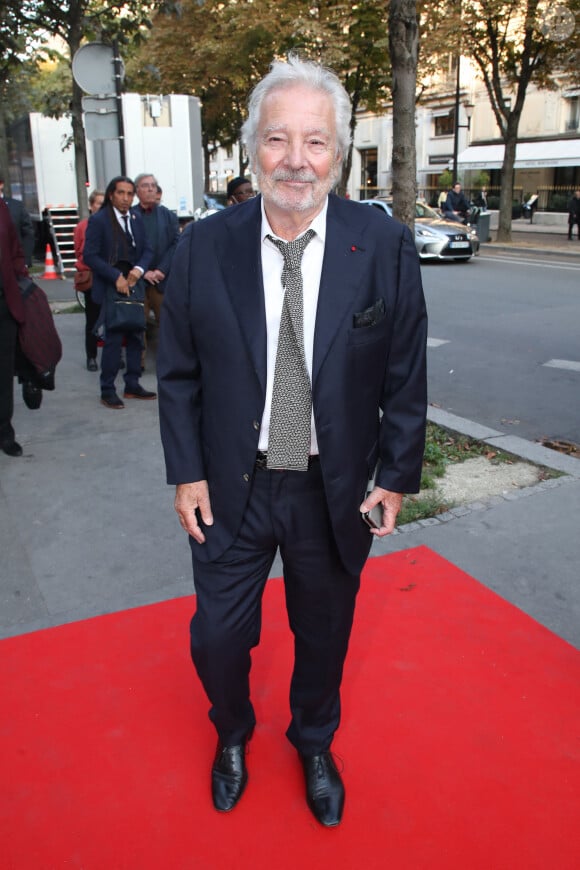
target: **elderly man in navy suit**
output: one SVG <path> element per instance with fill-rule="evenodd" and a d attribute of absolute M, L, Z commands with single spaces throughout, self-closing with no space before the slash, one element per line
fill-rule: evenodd
<path fill-rule="evenodd" d="M 135 187 L 132 180 L 124 176 L 117 176 L 108 183 L 102 208 L 90 217 L 87 227 L 83 257 L 84 261 L 93 271 L 92 297 L 95 303 L 102 306 L 99 322 L 104 324 L 105 338 L 101 362 L 101 404 L 110 409 L 124 409 L 124 404 L 116 393 L 115 382 L 120 366 L 122 341 L 125 335 L 127 362 L 126 366 L 124 398 L 131 399 L 151 400 L 156 398 L 156 394 L 143 388 L 139 382 L 144 328 L 139 331 L 113 331 L 107 328 L 107 294 L 119 294 L 128 297 L 142 285 L 142 276 L 149 267 L 152 255 L 142 220 L 139 215 L 131 214 L 130 210 L 135 194 Z"/>
<path fill-rule="evenodd" d="M 158 326 L 161 319 L 161 309 L 166 280 L 169 274 L 172 260 L 179 237 L 179 223 L 176 215 L 167 208 L 157 202 L 158 183 L 151 173 L 142 173 L 135 178 L 136 195 L 139 201 L 130 211 L 143 219 L 148 241 L 152 251 L 152 258 L 149 268 L 143 276 L 146 288 L 145 303 L 145 321 L 147 325 L 152 310 Z M 145 347 L 142 354 L 142 369 L 145 365 Z M 146 334 L 143 341 L 146 347 Z"/>
<path fill-rule="evenodd" d="M 332 828 L 341 822 L 346 790 L 330 749 L 340 718 L 340 688 L 362 568 L 374 537 L 392 533 L 404 493 L 418 491 L 421 471 L 426 410 L 426 314 L 415 244 L 408 228 L 365 207 L 330 194 L 350 142 L 350 103 L 334 73 L 291 56 L 287 63 L 276 62 L 252 94 L 243 133 L 262 195 L 194 224 L 178 246 L 165 298 L 158 363 L 161 427 L 169 483 L 176 484 L 175 508 L 190 538 L 198 606 L 191 625 L 191 656 L 209 699 L 218 741 L 211 774 L 214 807 L 224 813 L 235 807 L 247 784 L 246 747 L 256 724 L 249 683 L 252 648 L 259 643 L 262 593 L 278 547 L 283 560 L 286 603 L 296 651 L 290 689 L 291 719 L 287 734 L 303 765 L 307 804 L 319 823 Z M 371 530 L 363 517 L 377 506 L 380 514 Z M 367 494 L 368 480 L 375 474 L 375 485 Z"/>

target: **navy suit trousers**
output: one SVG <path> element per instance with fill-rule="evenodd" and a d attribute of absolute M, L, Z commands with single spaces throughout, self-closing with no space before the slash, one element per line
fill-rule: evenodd
<path fill-rule="evenodd" d="M 124 333 L 118 332 L 109 332 L 105 331 L 105 341 L 101 358 L 101 375 L 100 379 L 102 395 L 110 394 L 115 391 L 115 380 L 119 370 L 121 359 L 121 350 L 124 335 L 126 339 L 126 368 L 124 374 L 125 388 L 131 390 L 138 385 L 141 374 L 141 353 L 143 345 L 143 332 Z"/>
<path fill-rule="evenodd" d="M 249 500 L 237 538 L 220 559 L 207 563 L 196 558 L 197 543 L 191 540 L 197 609 L 191 623 L 191 656 L 211 704 L 210 717 L 224 746 L 240 744 L 256 723 L 250 696 L 251 649 L 259 643 L 261 627 L 261 598 L 278 547 L 283 561 L 286 604 L 295 646 L 295 659 L 290 688 L 291 722 L 286 734 L 291 742 L 303 754 L 317 754 L 329 748 L 340 720 L 340 687 L 360 578 L 346 572 L 340 560 L 331 529 L 319 460 L 315 460 L 308 472 L 255 470 Z"/>

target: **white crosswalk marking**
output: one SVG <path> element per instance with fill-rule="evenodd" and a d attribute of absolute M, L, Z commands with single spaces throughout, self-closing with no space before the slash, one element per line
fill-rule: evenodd
<path fill-rule="evenodd" d="M 563 360 L 557 359 L 552 359 L 543 364 L 545 367 L 549 367 L 567 370 L 572 371 L 576 371 L 580 372 L 580 361 Z"/>
<path fill-rule="evenodd" d="M 434 348 L 439 347 L 448 343 L 450 343 L 449 340 L 445 340 L 432 338 L 427 338 L 427 347 L 431 347 Z"/>

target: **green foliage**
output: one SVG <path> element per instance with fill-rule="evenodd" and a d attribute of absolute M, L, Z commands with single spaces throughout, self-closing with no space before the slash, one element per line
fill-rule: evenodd
<path fill-rule="evenodd" d="M 441 174 L 438 179 L 438 185 L 441 190 L 446 190 L 450 189 L 452 185 L 454 180 L 452 172 L 450 169 L 445 169 Z"/>
<path fill-rule="evenodd" d="M 490 174 L 485 170 L 480 170 L 472 177 L 472 186 L 477 189 L 486 188 L 490 185 Z"/>
<path fill-rule="evenodd" d="M 449 465 L 461 463 L 468 459 L 483 456 L 495 463 L 510 462 L 513 458 L 508 454 L 494 450 L 488 445 L 442 428 L 432 423 L 428 423 L 420 487 L 420 494 L 405 496 L 402 509 L 397 520 L 398 525 L 433 516 L 446 510 L 451 506 L 436 494 L 435 488 L 437 480 L 443 477 Z"/>
<path fill-rule="evenodd" d="M 206 0 L 202 5 L 196 0 L 184 0 L 178 7 L 155 14 L 152 31 L 145 47 L 128 67 L 129 81 L 139 81 L 140 89 L 151 87 L 153 91 L 191 93 L 201 98 L 204 140 L 207 148 L 216 142 L 227 145 L 236 141 L 246 113 L 247 98 L 253 86 L 265 75 L 273 58 L 282 57 L 289 51 L 296 51 L 302 56 L 320 61 L 336 70 L 353 101 L 352 125 L 354 130 L 356 108 L 363 105 L 375 110 L 387 93 L 389 74 L 385 4 L 376 0 L 364 0 L 354 5 L 344 3 L 295 0 L 273 5 L 269 0 Z"/>

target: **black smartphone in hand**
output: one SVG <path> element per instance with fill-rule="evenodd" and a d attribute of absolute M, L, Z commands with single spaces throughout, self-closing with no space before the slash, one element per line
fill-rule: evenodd
<path fill-rule="evenodd" d="M 361 517 L 370 529 L 378 529 L 382 527 L 383 523 L 383 508 L 381 503 L 372 508 L 370 512 L 361 513 Z"/>

